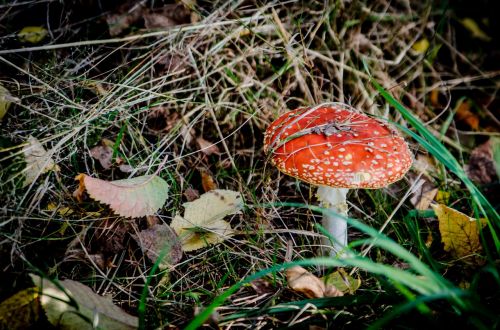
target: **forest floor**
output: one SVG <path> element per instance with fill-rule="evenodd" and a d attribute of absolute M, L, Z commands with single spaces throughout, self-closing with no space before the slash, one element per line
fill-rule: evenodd
<path fill-rule="evenodd" d="M 73 305 L 54 307 L 41 291 L 28 291 L 44 277 L 44 287 L 57 291 L 63 286 L 79 305 L 79 299 L 99 301 L 93 306 L 78 309 L 88 326 L 131 328 L 290 328 L 307 329 L 379 327 L 390 328 L 450 327 L 489 328 L 499 327 L 500 279 L 499 173 L 500 169 L 500 79 L 500 29 L 495 1 L 366 1 L 150 1 L 42 0 L 38 1 L 0 1 L 0 329 L 61 327 Z M 321 210 L 317 208 L 316 187 L 279 172 L 266 157 L 263 146 L 265 129 L 280 115 L 294 109 L 329 102 L 344 102 L 367 114 L 391 122 L 408 141 L 415 163 L 403 179 L 381 190 L 351 190 L 348 195 L 350 256 L 345 258 L 318 258 L 322 247 Z M 118 189 L 113 180 L 151 178 L 143 185 Z M 158 205 L 153 212 L 144 211 L 140 201 L 150 198 Z M 175 225 L 183 215 L 196 223 L 191 227 Z M 306 283 L 293 284 L 297 276 Z"/>

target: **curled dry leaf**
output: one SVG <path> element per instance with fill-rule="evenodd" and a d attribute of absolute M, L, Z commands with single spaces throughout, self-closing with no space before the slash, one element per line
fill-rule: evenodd
<path fill-rule="evenodd" d="M 22 150 L 24 154 L 27 165 L 24 171 L 25 177 L 23 188 L 29 185 L 37 179 L 39 175 L 45 173 L 49 171 L 58 171 L 61 169 L 59 167 L 50 156 L 50 153 L 45 150 L 40 141 L 32 136 L 28 137 L 28 143 Z"/>
<path fill-rule="evenodd" d="M 453 257 L 460 258 L 467 258 L 467 261 L 474 264 L 481 264 L 481 258 L 477 258 L 478 254 L 482 251 L 482 246 L 480 241 L 479 226 L 482 228 L 486 225 L 485 221 L 475 219 L 445 205 L 442 204 L 432 205 L 439 222 L 439 229 L 441 236 L 442 243 L 444 244 L 444 250 L 450 253 Z"/>
<path fill-rule="evenodd" d="M 109 205 L 114 212 L 125 217 L 139 217 L 153 214 L 165 204 L 168 194 L 168 185 L 162 178 L 152 175 L 140 176 L 135 178 L 112 181 L 106 181 L 94 178 L 84 174 L 79 174 L 75 179 L 80 181 L 80 186 L 74 194 L 75 197 L 81 196 L 81 192 L 85 189 L 92 198 L 98 201 Z"/>
<path fill-rule="evenodd" d="M 183 250 L 187 252 L 199 249 L 207 246 L 210 244 L 216 244 L 221 242 L 234 234 L 234 233 L 229 223 L 222 219 L 227 215 L 233 214 L 242 209 L 243 205 L 242 199 L 240 193 L 234 191 L 217 189 L 208 192 L 204 194 L 198 199 L 192 202 L 183 203 L 185 210 L 183 217 L 177 214 L 171 223 L 171 227 L 175 230 L 181 241 Z"/>
<path fill-rule="evenodd" d="M 178 263 L 182 258 L 182 249 L 181 244 L 174 230 L 169 226 L 162 224 L 157 224 L 148 229 L 140 231 L 137 235 L 132 235 L 151 262 L 155 263 L 160 255 L 165 252 L 164 257 L 160 262 L 160 267 L 163 269 L 168 267 L 168 265 L 172 265 Z"/>
<path fill-rule="evenodd" d="M 206 140 L 201 137 L 197 137 L 196 141 L 200 149 L 205 155 L 209 156 L 213 154 L 215 154 L 220 155 L 220 151 L 217 145 L 210 142 Z"/>
<path fill-rule="evenodd" d="M 39 290 L 41 306 L 45 311 L 49 322 L 61 329 L 101 329 L 136 329 L 138 326 L 138 318 L 130 315 L 117 306 L 109 299 L 101 296 L 95 293 L 88 287 L 78 282 L 70 280 L 59 281 L 60 286 L 64 289 L 64 291 L 50 281 L 33 274 L 29 274 Z M 86 320 L 90 320 L 98 324 L 91 324 Z M 76 302 L 78 308 L 77 310 L 72 302 Z"/>
<path fill-rule="evenodd" d="M 298 266 L 294 266 L 286 270 L 286 275 L 289 287 L 293 290 L 304 294 L 306 297 L 311 298 L 334 297 L 343 296 L 343 292 L 338 289 L 332 285 L 326 284 L 320 279 L 302 267 Z"/>

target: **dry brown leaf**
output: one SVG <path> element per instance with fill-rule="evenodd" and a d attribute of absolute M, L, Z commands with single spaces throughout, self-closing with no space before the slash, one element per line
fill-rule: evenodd
<path fill-rule="evenodd" d="M 113 164 L 112 160 L 113 154 L 113 150 L 110 146 L 104 145 L 94 146 L 91 150 L 90 148 L 90 153 L 91 157 L 99 161 L 99 162 L 104 169 L 109 169 L 111 168 Z"/>
<path fill-rule="evenodd" d="M 158 224 L 146 230 L 141 231 L 136 235 L 132 235 L 151 262 L 155 263 L 164 249 L 167 249 L 166 255 L 160 262 L 160 267 L 164 269 L 179 262 L 182 258 L 182 246 L 174 230 L 169 226 L 162 224 Z"/>
<path fill-rule="evenodd" d="M 439 230 L 441 234 L 441 239 L 444 246 L 444 250 L 448 252 L 454 257 L 462 259 L 463 258 L 468 258 L 468 261 L 476 264 L 481 262 L 481 258 L 476 258 L 478 254 L 482 251 L 482 247 L 479 234 L 479 224 L 482 228 L 486 225 L 485 221 L 479 221 L 447 206 L 442 204 L 432 205 L 439 222 Z"/>
<path fill-rule="evenodd" d="M 320 279 L 302 267 L 298 266 L 294 266 L 286 270 L 286 275 L 289 287 L 293 290 L 302 293 L 309 298 L 313 298 L 334 297 L 343 296 L 343 292 L 331 285 L 327 285 Z"/>
<path fill-rule="evenodd" d="M 425 210 L 429 209 L 430 205 L 433 201 L 438 192 L 438 188 L 435 188 L 434 184 L 433 184 L 428 180 L 420 178 L 420 187 L 413 192 L 410 201 L 415 207 L 416 210 Z"/>
<path fill-rule="evenodd" d="M 164 204 L 168 195 L 168 185 L 161 177 L 149 175 L 136 177 L 131 179 L 127 179 L 112 181 L 106 181 L 94 178 L 84 174 L 79 174 L 75 179 L 80 181 L 80 187 L 74 196 L 81 199 L 81 185 L 83 184 L 90 197 L 96 200 L 109 205 L 112 210 L 118 214 L 125 217 L 138 217 L 155 214 Z"/>
<path fill-rule="evenodd" d="M 183 193 L 183 194 L 188 202 L 194 201 L 200 197 L 199 191 L 188 186 Z"/>
<path fill-rule="evenodd" d="M 439 101 L 439 89 L 435 88 L 437 89 L 433 89 L 430 93 L 430 97 L 429 95 L 430 102 L 433 107 L 440 107 L 441 105 Z"/>
<path fill-rule="evenodd" d="M 209 156 L 213 154 L 215 154 L 220 155 L 220 151 L 217 145 L 210 142 L 206 140 L 201 137 L 197 137 L 196 141 L 200 149 L 205 155 Z"/>
<path fill-rule="evenodd" d="M 145 23 L 145 27 L 148 29 L 158 29 L 163 28 L 161 29 L 170 28 L 176 26 L 178 23 L 172 19 L 160 13 L 148 12 L 143 15 L 143 16 Z"/>
<path fill-rule="evenodd" d="M 131 4 L 127 3 L 123 5 L 118 9 L 118 13 L 113 14 L 106 16 L 106 21 L 108 25 L 109 31 L 110 36 L 116 36 L 120 34 L 126 30 L 140 19 L 141 19 L 144 9 L 140 2 L 132 2 Z"/>
<path fill-rule="evenodd" d="M 261 295 L 271 294 L 275 292 L 276 292 L 276 290 L 271 282 L 263 278 L 259 278 L 259 279 L 253 281 L 249 283 L 250 285 L 258 295 L 263 296 Z"/>
<path fill-rule="evenodd" d="M 156 225 L 161 223 L 159 218 L 156 216 L 146 216 L 147 229 L 148 228 L 150 228 Z"/>
<path fill-rule="evenodd" d="M 477 183 L 482 184 L 487 184 L 496 181 L 498 177 L 496 169 L 496 163 L 494 159 L 493 152 L 493 139 L 489 139 L 488 141 L 475 148 L 471 153 L 469 163 L 465 168 L 467 174 L 469 178 Z"/>
<path fill-rule="evenodd" d="M 61 169 L 59 167 L 50 156 L 50 153 L 45 150 L 40 141 L 32 136 L 28 137 L 28 144 L 22 149 L 24 154 L 26 163 L 26 167 L 23 171 L 25 175 L 25 179 L 23 184 L 23 188 L 29 185 L 37 179 L 40 175 L 49 171 L 58 171 Z"/>
<path fill-rule="evenodd" d="M 202 186 L 205 192 L 206 192 L 217 189 L 218 188 L 217 184 L 212 176 L 206 170 L 202 169 L 200 169 L 201 178 L 202 184 Z"/>
<path fill-rule="evenodd" d="M 456 114 L 456 118 L 461 121 L 467 124 L 470 128 L 474 130 L 478 130 L 479 128 L 479 122 L 480 122 L 479 118 L 476 114 L 471 111 L 471 105 L 469 101 L 465 101 L 461 103 L 457 109 Z"/>

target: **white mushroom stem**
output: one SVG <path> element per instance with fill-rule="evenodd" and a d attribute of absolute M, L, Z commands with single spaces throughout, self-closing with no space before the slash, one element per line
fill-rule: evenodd
<path fill-rule="evenodd" d="M 341 217 L 325 213 L 324 212 L 322 220 L 322 225 L 331 236 L 333 240 L 333 245 L 328 237 L 324 238 L 323 243 L 326 246 L 332 246 L 332 248 L 329 253 L 325 253 L 326 249 L 323 250 L 323 254 L 328 254 L 331 256 L 345 256 L 345 249 L 347 245 L 347 222 Z M 321 207 L 327 209 L 345 217 L 347 217 L 347 208 L 346 197 L 349 189 L 345 188 L 334 188 L 326 186 L 319 186 L 317 193 L 318 198 L 321 203 Z"/>

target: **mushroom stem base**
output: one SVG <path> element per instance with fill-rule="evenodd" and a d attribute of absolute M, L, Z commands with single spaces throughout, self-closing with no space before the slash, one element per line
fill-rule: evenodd
<path fill-rule="evenodd" d="M 322 220 L 322 225 L 331 236 L 334 242 L 330 242 L 330 238 L 324 238 L 323 243 L 324 246 L 322 252 L 323 255 L 338 256 L 343 256 L 345 253 L 345 249 L 347 245 L 347 222 L 341 217 L 324 213 Z M 347 217 L 347 207 L 346 198 L 348 190 L 347 188 L 333 188 L 325 186 L 320 186 L 317 191 L 317 195 L 322 207 L 332 211 L 342 216 Z M 332 249 L 328 249 L 329 245 Z"/>

